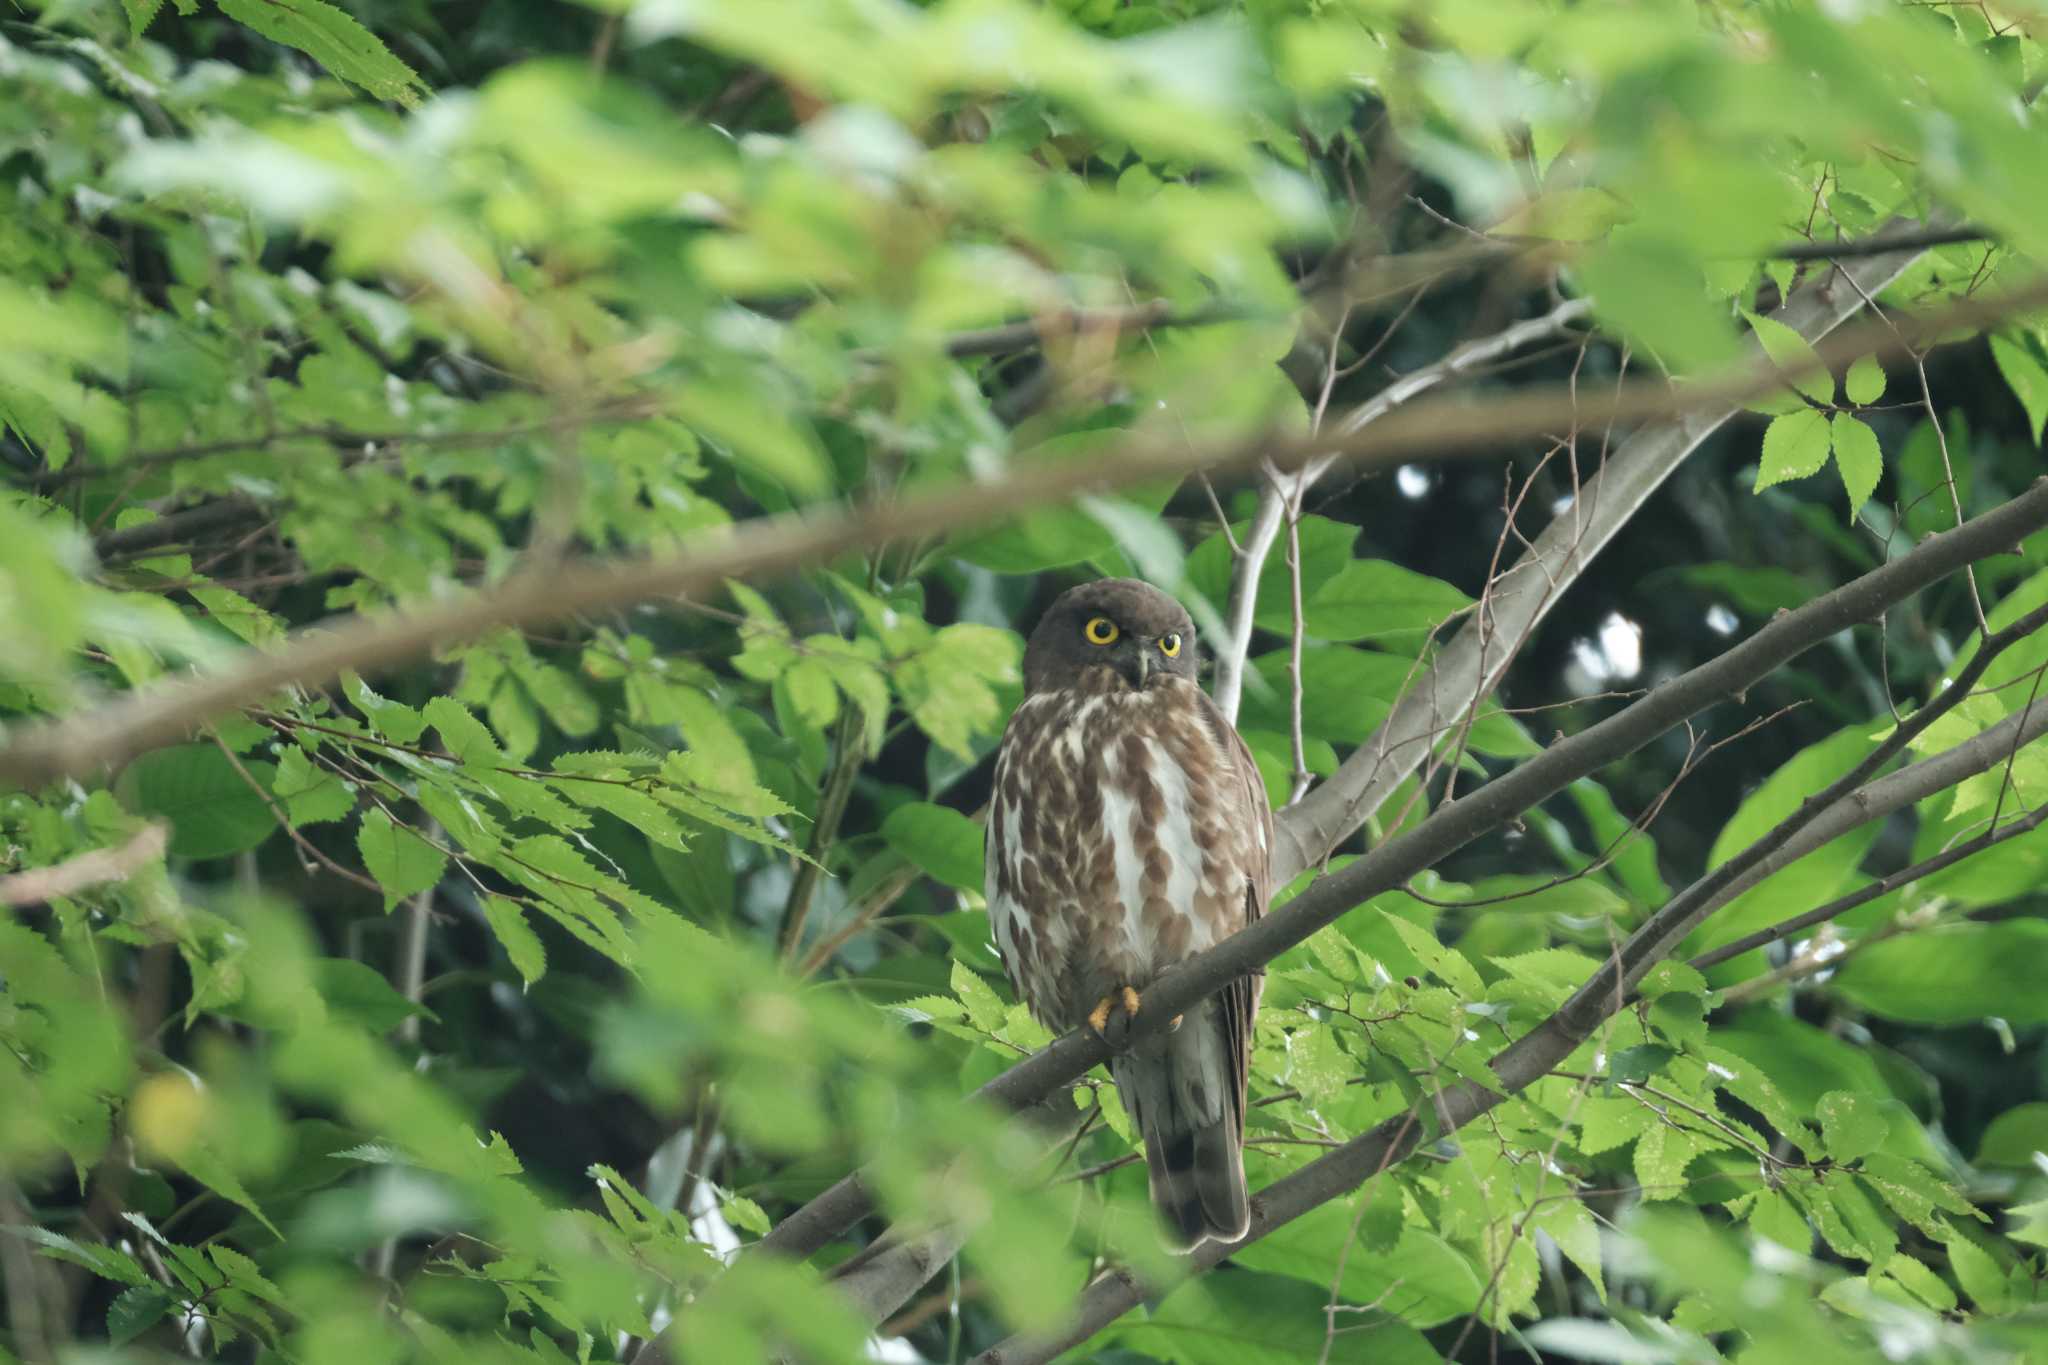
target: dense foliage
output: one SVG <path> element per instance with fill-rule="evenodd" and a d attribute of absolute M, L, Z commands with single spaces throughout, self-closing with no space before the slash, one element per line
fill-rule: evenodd
<path fill-rule="evenodd" d="M 1026 1123 L 966 1094 L 1050 1039 L 1009 997 L 983 915 L 980 811 L 1030 623 L 1063 585 L 1103 573 L 1147 576 L 1190 603 L 1276 807 L 1370 791 L 1335 824 L 1296 819 L 1289 897 L 1779 618 L 2027 488 L 2048 414 L 2048 136 L 2034 126 L 2048 60 L 2030 4 L 1271 0 L 608 0 L 429 5 L 388 0 L 36 0 L 0 31 L 0 1361 L 175 1355 L 324 1362 L 627 1360 L 652 1338 L 685 1360 L 964 1360 L 1018 1333 L 1057 1332 L 1100 1271 L 1128 1266 L 1166 1293 L 1089 1336 L 1076 1360 L 2022 1361 L 2048 1354 L 2048 924 L 2041 895 L 2048 751 L 1992 742 L 2039 721 L 2048 538 L 2033 534 L 1782 667 L 1361 904 L 1271 962 L 1254 1054 L 1248 1171 L 1254 1192 L 1393 1126 L 1413 1147 L 1170 1290 L 1129 1125 L 1098 1068 Z M 1699 877 L 1782 832 L 2015 621 L 2023 627 L 1851 804 L 1947 755 L 1997 751 L 1727 895 L 1561 1065 L 1526 1079 L 1489 1068 Z M 880 1208 L 804 1259 L 743 1249 L 857 1167 Z M 1396 461 L 1258 467 L 1257 452 L 1359 445 L 1427 401 L 1465 461 L 1410 428 Z M 1468 715 L 1440 668 L 1448 639 L 1486 642 L 1486 702 Z M 754 565 L 742 551 L 870 508 L 839 543 Z M 1590 554 L 1504 577 L 1584 517 L 1612 519 Z M 886 1228 L 947 1250 L 876 1289 Z M 1455 1132 L 1438 1095 L 1462 1080 L 1507 1097 Z M 188 679 L 259 679 L 153 724 Z M 965 486 L 957 521 L 891 522 L 892 510 Z M 1807 924 L 1697 967 L 1685 961 L 1823 907 Z M 663 574 L 721 552 L 725 585 Z M 1813 348 L 1854 313 L 1857 357 Z"/>

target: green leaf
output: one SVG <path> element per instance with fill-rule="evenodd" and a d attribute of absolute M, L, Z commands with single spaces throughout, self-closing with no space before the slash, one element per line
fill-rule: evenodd
<path fill-rule="evenodd" d="M 1974 1023 L 1992 1015 L 2017 1026 L 2048 1023 L 2048 993 L 2040 989 L 2038 966 L 2048 956 L 2048 923 L 2011 919 L 1991 924 L 1961 923 L 1941 926 L 1871 944 L 1850 958 L 1830 984 L 1836 994 L 1868 1011 L 1891 1019 L 1938 1025 Z"/>
<path fill-rule="evenodd" d="M 1854 1161 L 1877 1149 L 1883 1142 L 1890 1128 L 1887 1120 L 1870 1099 L 1847 1091 L 1833 1091 L 1823 1097 L 1818 1108 L 1824 1142 L 1829 1156 L 1838 1163 Z"/>
<path fill-rule="evenodd" d="M 152 1283 L 126 1289 L 116 1296 L 107 1308 L 106 1327 L 110 1345 L 117 1348 L 124 1346 L 161 1320 L 177 1300 L 162 1286 Z"/>
<path fill-rule="evenodd" d="M 1483 1278 L 1470 1259 L 1449 1240 L 1425 1226 L 1405 1223 L 1394 1246 L 1376 1249 L 1366 1246 L 1357 1232 L 1362 1221 L 1384 1205 L 1400 1208 L 1400 1188 L 1382 1181 L 1371 1183 L 1352 1198 L 1328 1202 L 1232 1254 L 1238 1264 L 1305 1282 L 1328 1299 L 1331 1284 L 1339 1283 L 1344 1300 L 1356 1303 L 1377 1302 L 1412 1326 L 1426 1328 L 1453 1320 L 1476 1309 L 1483 1295 Z M 1230 1278 L 1211 1275 L 1197 1283 Z M 1320 1340 L 1321 1322 L 1318 1309 L 1317 1334 Z"/>
<path fill-rule="evenodd" d="M 1578 271 L 1602 318 L 1627 336 L 1652 348 L 1675 370 L 1693 371 L 1730 363 L 1741 356 L 1723 310 L 1712 304 L 1697 261 L 1690 251 L 1640 231 L 1620 230 L 1582 262 Z"/>
<path fill-rule="evenodd" d="M 761 387 L 741 374 L 726 374 L 713 381 L 687 383 L 668 391 L 674 413 L 739 463 L 792 492 L 809 497 L 821 494 L 831 487 L 831 471 L 813 432 L 791 416 L 792 406 L 772 399 Z"/>
<path fill-rule="evenodd" d="M 1744 313 L 1765 353 L 1772 362 L 1783 370 L 1804 372 L 1790 381 L 1792 387 L 1818 404 L 1831 405 L 1835 396 L 1835 382 L 1810 344 L 1796 330 L 1773 318 Z"/>
<path fill-rule="evenodd" d="M 356 842 L 367 870 L 384 890 L 387 912 L 406 898 L 434 887 L 446 871 L 447 855 L 407 827 L 395 825 L 382 808 L 374 808 L 364 815 Z"/>
<path fill-rule="evenodd" d="M 1827 414 L 1808 408 L 1774 418 L 1765 431 L 1754 490 L 1758 492 L 1782 482 L 1816 474 L 1827 463 L 1831 446 L 1831 427 Z"/>
<path fill-rule="evenodd" d="M 151 1277 L 133 1257 L 117 1248 L 92 1242 L 82 1242 L 39 1226 L 25 1225 L 11 1228 L 8 1235 L 18 1234 L 40 1246 L 44 1256 L 84 1267 L 102 1278 L 133 1286 L 152 1285 Z"/>
<path fill-rule="evenodd" d="M 206 1143 L 197 1143 L 182 1151 L 176 1159 L 188 1174 L 220 1195 L 245 1209 L 275 1237 L 282 1241 L 284 1235 L 271 1221 L 244 1184 L 239 1173 L 221 1151 Z M 220 1277 L 212 1266 L 201 1261 L 201 1274 L 212 1280 Z M 180 1254 L 199 1261 L 198 1251 L 185 1252 L 181 1247 Z M 366 971 L 360 964 L 349 963 Z"/>
<path fill-rule="evenodd" d="M 1324 639 L 1350 641 L 1366 639 L 1396 642 L 1411 649 L 1471 605 L 1471 599 L 1453 585 L 1386 561 L 1353 559 L 1335 576 L 1310 587 L 1303 607 L 1306 633 Z M 1276 566 L 1282 582 L 1286 581 L 1285 562 Z"/>
<path fill-rule="evenodd" d="M 525 984 L 530 986 L 544 975 L 547 965 L 545 950 L 538 936 L 526 922 L 522 908 L 517 902 L 498 895 L 485 895 L 482 900 L 487 922 Z"/>
<path fill-rule="evenodd" d="M 1606 1298 L 1600 1230 L 1591 1210 L 1578 1198 L 1565 1198 L 1541 1205 L 1532 1216 L 1534 1226 L 1550 1236 L 1560 1250 L 1593 1284 L 1596 1293 L 1604 1302 Z"/>
<path fill-rule="evenodd" d="M 418 711 L 401 703 L 386 699 L 368 687 L 358 675 L 352 672 L 343 675 L 344 692 L 379 735 L 398 744 L 410 745 L 416 742 L 425 729 L 425 721 Z"/>
<path fill-rule="evenodd" d="M 1734 898 L 1687 941 L 1688 954 L 1720 945 L 1783 918 L 1785 904 L 1819 905 L 1846 891 L 1858 865 L 1877 834 L 1874 827 L 1866 826 L 1834 840 L 1766 878 Z M 1803 749 L 1779 766 L 1740 806 L 1715 839 L 1707 861 L 1710 868 L 1720 865 L 1788 818 L 1811 796 L 1852 768 L 1875 745 L 1866 726 L 1851 726 Z M 1709 979 L 1721 985 L 1765 969 L 1762 952 L 1751 952 L 1709 971 Z"/>
<path fill-rule="evenodd" d="M 883 821 L 882 832 L 891 847 L 936 879 L 959 890 L 978 893 L 984 889 L 983 828 L 955 810 L 929 803 L 913 802 L 898 807 Z"/>
<path fill-rule="evenodd" d="M 1887 380 L 1884 368 L 1874 357 L 1864 355 L 1850 365 L 1844 379 L 1844 392 L 1849 402 L 1858 405 L 1875 404 L 1884 394 Z"/>
<path fill-rule="evenodd" d="M 432 1013 L 395 990 L 380 972 L 364 963 L 342 958 L 321 958 L 312 963 L 314 984 L 330 1008 L 354 1020 L 372 1033 L 386 1033 L 408 1018 L 416 1015 L 432 1018 Z"/>
<path fill-rule="evenodd" d="M 2014 1306 L 2014 1297 L 2006 1269 L 1993 1254 L 1967 1235 L 1958 1232 L 1952 1234 L 1945 1248 L 1958 1282 L 1964 1292 L 1986 1313 L 2001 1314 Z"/>
<path fill-rule="evenodd" d="M 214 744 L 190 744 L 157 750 L 134 761 L 120 779 L 131 808 L 141 814 L 161 816 L 171 822 L 170 855 L 197 860 L 226 857 L 257 846 L 277 828 L 277 820 L 257 783 L 274 786 L 277 770 L 270 763 L 247 759 L 239 761 L 248 776 L 237 770 L 234 762 Z"/>
<path fill-rule="evenodd" d="M 2034 1168 L 2040 1155 L 2048 1155 L 2048 1103 L 2032 1102 L 2014 1106 L 1997 1115 L 1985 1130 L 1979 1142 L 1975 1164 L 2019 1168 Z"/>
<path fill-rule="evenodd" d="M 462 704 L 447 696 L 437 696 L 429 701 L 421 711 L 422 719 L 438 732 L 443 746 L 451 755 L 466 765 L 497 765 L 503 763 L 503 755 L 487 728 Z"/>
<path fill-rule="evenodd" d="M 721 1211 L 728 1222 L 735 1227 L 764 1237 L 770 1230 L 771 1224 L 767 1214 L 757 1202 L 742 1196 L 729 1194 L 721 1202 Z"/>
<path fill-rule="evenodd" d="M 1838 471 L 1848 496 L 1850 520 L 1854 520 L 1875 489 L 1883 471 L 1882 455 L 1876 432 L 1856 416 L 1837 412 L 1831 419 L 1831 436 L 1834 456 Z"/>
<path fill-rule="evenodd" d="M 966 1009 L 969 1020 L 982 1033 L 994 1033 L 1003 1029 L 1007 1009 L 1000 998 L 973 970 L 957 960 L 951 964 L 950 984 L 955 995 Z"/>
<path fill-rule="evenodd" d="M 290 0 L 290 4 L 269 0 L 218 0 L 221 11 L 271 40 L 303 51 L 336 77 L 360 86 L 378 98 L 410 106 L 418 103 L 425 88 L 417 74 L 394 56 L 377 38 L 343 10 L 322 0 Z"/>
<path fill-rule="evenodd" d="M 356 793 L 331 772 L 317 766 L 303 749 L 293 746 L 282 749 L 271 790 L 284 807 L 294 828 L 346 818 L 354 809 Z"/>
<path fill-rule="evenodd" d="M 2005 333 L 1994 333 L 1989 343 L 1994 360 L 2001 374 L 2026 413 L 2029 431 L 2037 446 L 2041 443 L 2044 425 L 2048 423 L 2048 370 L 2023 341 Z"/>
<path fill-rule="evenodd" d="M 1485 997 L 1485 988 L 1475 968 L 1463 954 L 1443 944 L 1432 930 L 1382 910 L 1383 918 L 1426 969 L 1466 1000 L 1479 1000 Z"/>
<path fill-rule="evenodd" d="M 129 16 L 131 36 L 139 37 L 146 30 L 155 17 L 161 10 L 164 0 L 124 0 L 124 6 Z"/>
<path fill-rule="evenodd" d="M 1883 1272 L 1903 1286 L 1918 1301 L 1937 1312 L 1949 1312 L 1957 1307 L 1956 1294 L 1940 1276 L 1919 1260 L 1904 1253 L 1896 1253 L 1883 1263 Z"/>

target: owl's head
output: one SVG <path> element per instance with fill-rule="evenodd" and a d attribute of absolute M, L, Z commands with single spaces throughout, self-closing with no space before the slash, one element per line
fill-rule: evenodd
<path fill-rule="evenodd" d="M 1132 689 L 1144 688 L 1155 677 L 1171 675 L 1193 679 L 1197 673 L 1197 655 L 1193 624 L 1186 610 L 1173 598 L 1146 583 L 1130 579 L 1108 579 L 1080 585 L 1061 595 L 1043 616 L 1029 638 L 1022 665 L 1027 695 L 1077 685 L 1091 667 L 1106 667 Z"/>

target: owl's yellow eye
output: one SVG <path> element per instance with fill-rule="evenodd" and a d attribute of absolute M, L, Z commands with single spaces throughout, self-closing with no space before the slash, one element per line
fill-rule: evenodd
<path fill-rule="evenodd" d="M 1177 633 L 1164 636 L 1159 639 L 1158 644 L 1161 651 L 1167 658 L 1176 658 L 1181 651 L 1181 638 Z"/>
<path fill-rule="evenodd" d="M 1107 618 L 1098 616 L 1089 620 L 1084 628 L 1084 637 L 1093 645 L 1104 646 L 1114 643 L 1119 635 L 1119 629 L 1115 623 Z"/>

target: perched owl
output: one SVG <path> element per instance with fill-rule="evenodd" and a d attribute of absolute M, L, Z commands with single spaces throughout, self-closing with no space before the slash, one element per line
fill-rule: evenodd
<path fill-rule="evenodd" d="M 1032 632 L 1024 657 L 1025 696 L 1010 722 L 999 751 L 986 844 L 986 887 L 993 932 L 1013 987 L 1043 1024 L 1062 1032 L 1085 1021 L 1114 1043 L 1122 1040 L 1149 984 L 1167 970 L 1260 917 L 1267 901 L 1272 817 L 1256 767 L 1239 735 L 1198 684 L 1193 623 L 1178 602 L 1140 581 L 1108 579 L 1071 589 L 1057 600 Z M 1174 1244 L 1190 1249 L 1206 1238 L 1235 1242 L 1248 1229 L 1248 1199 L 1241 1153 L 1252 1028 L 1262 977 L 1241 979 L 1111 1060 L 1112 1078 L 1145 1144 L 1152 1199 Z"/>

